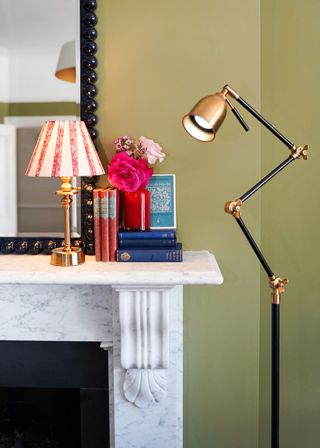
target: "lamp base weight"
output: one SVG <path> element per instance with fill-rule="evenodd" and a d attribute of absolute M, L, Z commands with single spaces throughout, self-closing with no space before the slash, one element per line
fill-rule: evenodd
<path fill-rule="evenodd" d="M 76 266 L 85 263 L 85 254 L 81 247 L 71 247 L 71 250 L 66 250 L 62 247 L 52 250 L 51 257 L 51 264 L 55 266 Z"/>

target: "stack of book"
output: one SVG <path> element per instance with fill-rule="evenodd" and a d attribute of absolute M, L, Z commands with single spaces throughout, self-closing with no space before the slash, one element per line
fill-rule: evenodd
<path fill-rule="evenodd" d="M 176 241 L 176 231 L 172 229 L 163 229 L 159 230 L 143 231 L 138 232 L 130 231 L 118 231 L 118 248 L 116 252 L 116 260 L 119 262 L 182 262 L 182 244 Z"/>
<path fill-rule="evenodd" d="M 111 187 L 104 189 L 100 188 L 94 189 L 93 194 L 94 222 L 94 235 L 95 247 L 96 261 L 116 261 L 116 252 L 118 245 L 117 236 L 119 228 L 119 191 L 116 189 Z"/>

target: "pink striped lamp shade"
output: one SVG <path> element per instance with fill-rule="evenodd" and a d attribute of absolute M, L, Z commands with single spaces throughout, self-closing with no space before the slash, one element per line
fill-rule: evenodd
<path fill-rule="evenodd" d="M 48 121 L 43 125 L 37 142 L 26 172 L 26 176 L 62 177 L 65 176 L 92 176 L 104 174 L 105 172 L 84 121 Z"/>

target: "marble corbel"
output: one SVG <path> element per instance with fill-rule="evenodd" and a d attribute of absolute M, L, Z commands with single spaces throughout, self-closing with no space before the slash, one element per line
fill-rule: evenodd
<path fill-rule="evenodd" d="M 148 286 L 118 287 L 114 288 L 118 296 L 119 304 L 120 338 L 121 342 L 120 355 L 121 368 L 126 370 L 123 387 L 125 398 L 140 408 L 146 408 L 153 404 L 157 403 L 167 395 L 167 377 L 166 372 L 169 367 L 169 302 L 171 294 L 174 288 L 161 285 L 160 287 Z"/>

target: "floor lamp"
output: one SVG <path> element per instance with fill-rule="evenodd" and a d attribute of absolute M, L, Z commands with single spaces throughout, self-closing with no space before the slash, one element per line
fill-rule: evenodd
<path fill-rule="evenodd" d="M 261 252 L 241 217 L 241 205 L 264 185 L 293 161 L 297 159 L 307 159 L 308 146 L 297 147 L 286 138 L 243 99 L 227 84 L 221 92 L 202 98 L 183 119 L 183 124 L 187 132 L 196 139 L 205 142 L 213 141 L 218 130 L 225 118 L 228 105 L 245 130 L 249 131 L 249 128 L 237 110 L 229 100 L 228 95 L 240 104 L 282 142 L 288 147 L 291 153 L 285 160 L 245 193 L 237 199 L 226 203 L 224 208 L 226 212 L 233 216 L 259 260 L 269 279 L 269 285 L 272 290 L 272 368 L 271 376 L 272 380 L 271 393 L 271 448 L 279 448 L 279 397 L 280 339 L 280 298 L 285 289 L 285 284 L 289 281 L 276 276 L 271 269 Z"/>

